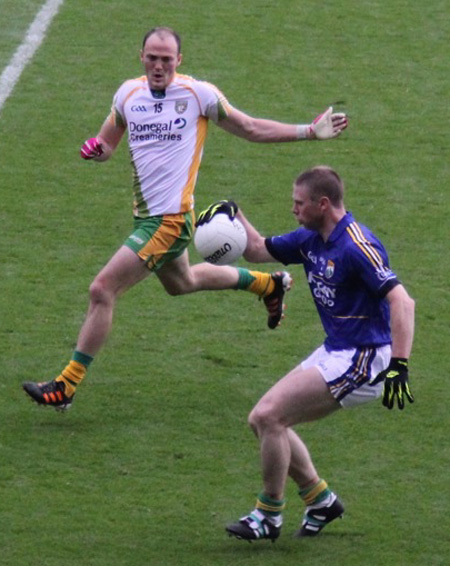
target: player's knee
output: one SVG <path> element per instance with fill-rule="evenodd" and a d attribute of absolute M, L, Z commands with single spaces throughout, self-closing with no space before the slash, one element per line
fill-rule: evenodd
<path fill-rule="evenodd" d="M 113 302 L 114 298 L 113 293 L 109 289 L 107 283 L 103 280 L 97 277 L 90 286 L 89 291 L 91 303 L 97 304 L 101 303 L 106 304 Z"/>
<path fill-rule="evenodd" d="M 255 412 L 253 411 L 249 414 L 248 419 L 248 421 L 247 421 L 250 428 L 252 430 L 256 437 L 258 437 L 258 428 L 257 428 L 253 413 Z"/>
<path fill-rule="evenodd" d="M 182 281 L 173 281 L 169 283 L 171 284 L 164 284 L 164 287 L 167 293 L 171 296 L 177 296 L 185 294 L 188 292 L 185 286 Z"/>
<path fill-rule="evenodd" d="M 169 295 L 174 296 L 187 294 L 192 292 L 195 290 L 192 278 L 186 277 L 174 277 L 169 280 L 161 280 L 166 291 Z"/>
<path fill-rule="evenodd" d="M 248 418 L 248 424 L 258 437 L 259 431 L 277 428 L 280 426 L 280 422 L 274 410 L 273 405 L 269 402 L 261 402 L 252 410 Z"/>

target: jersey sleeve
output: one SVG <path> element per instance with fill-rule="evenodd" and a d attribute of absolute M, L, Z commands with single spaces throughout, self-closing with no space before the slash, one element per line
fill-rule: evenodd
<path fill-rule="evenodd" d="M 276 260 L 285 265 L 294 264 L 300 264 L 304 262 L 305 254 L 303 246 L 309 236 L 309 232 L 305 229 L 301 228 L 292 232 L 277 236 L 266 238 L 265 243 L 266 247 L 269 252 Z"/>
<path fill-rule="evenodd" d="M 197 84 L 197 92 L 200 100 L 201 114 L 210 119 L 216 123 L 228 116 L 232 108 L 224 94 L 216 87 L 212 84 L 205 81 L 199 81 Z"/>
<path fill-rule="evenodd" d="M 126 100 L 128 96 L 130 89 L 130 85 L 131 81 L 127 81 L 122 84 L 114 95 L 110 113 L 109 116 L 110 121 L 116 126 L 123 126 L 125 129 L 127 126 L 127 121 L 125 117 L 124 106 Z"/>
<path fill-rule="evenodd" d="M 129 97 L 136 89 L 141 87 L 141 84 L 136 85 L 137 81 L 135 80 L 129 80 L 122 84 L 114 95 L 110 114 L 109 118 L 115 126 L 121 126 L 125 128 L 127 127 L 127 122 L 125 114 L 124 107 L 126 101 Z"/>
<path fill-rule="evenodd" d="M 346 229 L 350 235 L 354 245 L 349 248 L 349 261 L 354 271 L 361 277 L 372 293 L 378 296 L 383 297 L 394 287 L 400 283 L 395 273 L 391 270 L 387 253 L 384 247 L 378 239 L 368 231 L 363 232 L 362 228 L 357 223 L 353 223 Z"/>

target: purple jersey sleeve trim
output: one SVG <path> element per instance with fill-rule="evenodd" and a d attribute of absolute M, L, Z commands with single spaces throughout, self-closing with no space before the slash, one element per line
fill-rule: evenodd
<path fill-rule="evenodd" d="M 284 265 L 288 265 L 288 263 L 284 262 L 277 253 L 277 252 L 272 242 L 272 238 L 266 238 L 265 240 L 265 244 L 267 249 L 272 256 L 278 261 Z"/>
<path fill-rule="evenodd" d="M 392 289 L 401 283 L 398 279 L 394 278 L 396 279 L 391 279 L 384 285 L 380 288 L 379 293 L 380 298 L 384 298 Z"/>

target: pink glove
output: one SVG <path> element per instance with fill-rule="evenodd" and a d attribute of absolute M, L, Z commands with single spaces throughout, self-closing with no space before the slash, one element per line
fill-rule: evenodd
<path fill-rule="evenodd" d="M 98 139 L 94 137 L 89 139 L 90 140 L 85 141 L 80 150 L 80 154 L 83 159 L 88 160 L 101 156 L 103 153 L 102 145 Z"/>

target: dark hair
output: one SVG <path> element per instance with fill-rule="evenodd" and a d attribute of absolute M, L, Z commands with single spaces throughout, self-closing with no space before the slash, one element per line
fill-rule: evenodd
<path fill-rule="evenodd" d="M 312 200 L 316 201 L 323 196 L 328 198 L 332 205 L 337 206 L 341 205 L 343 201 L 344 189 L 344 185 L 338 174 L 332 168 L 325 166 L 318 166 L 307 170 L 300 174 L 295 182 L 296 187 L 304 183 L 308 187 L 309 191 L 309 195 Z"/>
<path fill-rule="evenodd" d="M 155 27 L 147 32 L 143 38 L 142 49 L 144 49 L 147 40 L 152 34 L 157 34 L 161 37 L 165 35 L 171 35 L 175 39 L 177 46 L 177 52 L 179 55 L 181 48 L 181 40 L 179 35 L 172 29 L 168 27 Z"/>

